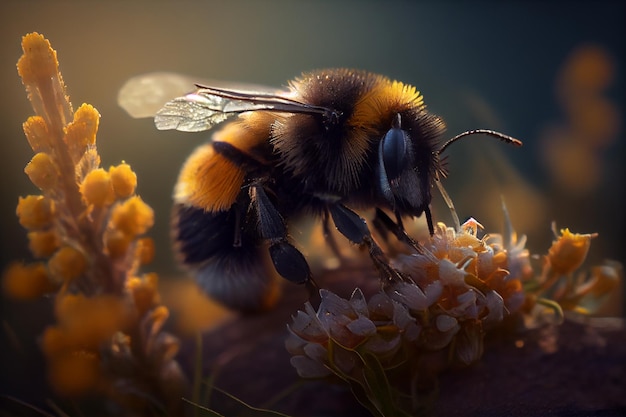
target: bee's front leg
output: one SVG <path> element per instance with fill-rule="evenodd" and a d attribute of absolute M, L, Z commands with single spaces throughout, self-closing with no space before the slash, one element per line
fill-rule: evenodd
<path fill-rule="evenodd" d="M 329 206 L 329 210 L 337 229 L 341 233 L 352 242 L 358 245 L 363 245 L 367 246 L 371 258 L 383 277 L 390 280 L 403 280 L 405 279 L 400 273 L 390 266 L 388 258 L 373 238 L 364 219 L 359 216 L 359 215 L 342 204 L 337 203 Z"/>

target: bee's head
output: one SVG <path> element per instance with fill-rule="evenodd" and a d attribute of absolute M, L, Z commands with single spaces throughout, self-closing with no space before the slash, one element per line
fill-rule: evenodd
<path fill-rule="evenodd" d="M 431 235 L 433 230 L 429 207 L 431 200 L 431 189 L 438 172 L 443 172 L 440 162 L 440 154 L 451 144 L 464 137 L 471 135 L 482 134 L 494 137 L 517 146 L 522 144 L 519 140 L 495 131 L 482 129 L 466 131 L 445 142 L 441 147 L 435 150 L 435 145 L 443 131 L 444 127 L 443 122 L 436 116 L 426 113 L 421 113 L 416 119 L 404 117 L 399 113 L 394 116 L 391 126 L 381 139 L 378 145 L 377 178 L 376 185 L 378 193 L 397 215 L 419 216 L 425 212 Z"/>
<path fill-rule="evenodd" d="M 376 184 L 378 193 L 394 211 L 402 215 L 420 216 L 430 203 L 430 185 L 432 181 L 433 167 L 438 157 L 426 147 L 420 131 L 408 121 L 404 122 L 402 117 L 399 113 L 394 116 L 390 129 L 383 136 L 378 145 L 377 178 Z"/>

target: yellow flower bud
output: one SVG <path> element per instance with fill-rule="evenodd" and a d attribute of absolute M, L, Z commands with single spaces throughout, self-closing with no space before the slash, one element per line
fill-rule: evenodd
<path fill-rule="evenodd" d="M 35 257 L 40 258 L 49 257 L 56 251 L 59 246 L 59 237 L 54 229 L 49 230 L 41 231 L 33 231 L 28 233 L 29 244 L 29 248 L 31 252 Z"/>
<path fill-rule="evenodd" d="M 110 175 L 107 171 L 100 168 L 88 173 L 80 186 L 80 191 L 87 204 L 92 204 L 97 207 L 101 207 L 112 204 L 115 200 L 115 195 Z"/>
<path fill-rule="evenodd" d="M 19 59 L 17 67 L 20 76 L 25 85 L 34 84 L 43 79 L 47 79 L 58 75 L 58 63 L 56 51 L 51 47 L 50 42 L 41 35 L 37 33 L 29 33 L 22 38 L 22 47 L 24 51 L 24 55 Z"/>
<path fill-rule="evenodd" d="M 53 201 L 42 196 L 30 195 L 24 198 L 19 197 L 16 213 L 22 226 L 28 229 L 40 229 L 50 226 L 52 223 L 55 210 Z"/>
<path fill-rule="evenodd" d="M 154 212 L 140 197 L 134 196 L 125 201 L 114 208 L 111 217 L 112 226 L 117 229 L 130 236 L 140 235 L 146 232 L 154 223 Z"/>
<path fill-rule="evenodd" d="M 64 396 L 74 397 L 79 396 L 88 392 L 93 388 L 100 378 L 99 369 L 100 364 L 97 355 L 93 352 L 86 350 L 76 350 L 59 355 L 50 362 L 49 367 L 49 374 L 50 382 L 55 391 Z"/>
<path fill-rule="evenodd" d="M 45 329 L 41 339 L 41 347 L 44 354 L 48 358 L 52 358 L 64 352 L 69 347 L 70 341 L 66 331 L 60 326 L 50 326 Z"/>
<path fill-rule="evenodd" d="M 33 184 L 43 191 L 51 190 L 57 183 L 58 178 L 60 174 L 55 163 L 48 153 L 40 152 L 34 156 L 26 167 L 25 172 L 28 176 Z"/>
<path fill-rule="evenodd" d="M 109 170 L 114 191 L 118 198 L 126 198 L 131 196 L 135 191 L 137 183 L 137 177 L 128 164 L 123 163 L 119 165 L 110 167 Z"/>
<path fill-rule="evenodd" d="M 81 294 L 65 294 L 57 298 L 55 308 L 56 317 L 66 332 L 68 342 L 75 346 L 97 349 L 103 341 L 108 340 L 118 331 L 126 329 L 133 317 L 131 307 L 126 300 L 117 296 L 107 295 L 102 295 L 91 297 L 87 297 Z"/>
<path fill-rule="evenodd" d="M 611 292 L 618 287 L 622 278 L 621 273 L 622 268 L 620 264 L 616 262 L 607 262 L 606 264 L 595 267 L 591 269 L 591 276 L 588 282 L 577 289 L 577 294 L 587 294 L 593 297 L 599 298 Z"/>
<path fill-rule="evenodd" d="M 585 259 L 589 249 L 591 239 L 597 236 L 596 234 L 576 234 L 572 233 L 567 229 L 563 229 L 560 237 L 552 245 L 548 252 L 548 258 L 552 271 L 558 274 L 567 275 L 578 269 Z"/>
<path fill-rule="evenodd" d="M 127 253 L 129 247 L 132 241 L 132 237 L 120 231 L 115 229 L 111 229 L 106 232 L 105 237 L 105 243 L 108 255 L 113 259 L 117 259 L 125 257 Z"/>
<path fill-rule="evenodd" d="M 127 286 L 131 293 L 139 316 L 143 316 L 147 311 L 160 302 L 158 291 L 158 276 L 154 273 L 147 273 L 142 278 L 136 277 L 129 279 Z"/>
<path fill-rule="evenodd" d="M 45 120 L 40 116 L 30 116 L 23 125 L 23 129 L 26 137 L 33 151 L 37 152 L 50 149 L 50 135 Z"/>
<path fill-rule="evenodd" d="M 85 271 L 87 264 L 85 257 L 82 253 L 70 246 L 64 246 L 57 251 L 48 262 L 48 265 L 50 272 L 53 276 L 61 278 L 66 281 L 74 279 L 81 275 Z"/>
<path fill-rule="evenodd" d="M 9 266 L 4 274 L 3 281 L 4 290 L 6 294 L 17 299 L 21 299 L 25 300 L 38 298 L 44 294 L 55 290 L 54 285 L 50 282 L 45 265 L 41 263 L 26 265 L 16 262 Z"/>
<path fill-rule="evenodd" d="M 94 145 L 96 141 L 96 135 L 98 127 L 100 115 L 94 107 L 88 104 L 82 104 L 75 113 L 73 121 L 68 124 L 65 129 L 65 142 L 68 148 L 73 161 L 77 164 L 89 145 Z"/>
<path fill-rule="evenodd" d="M 65 293 L 56 297 L 55 308 L 55 315 L 59 322 L 66 323 L 74 318 L 80 317 L 76 314 L 82 309 L 85 309 L 89 304 L 89 300 L 85 295 L 78 293 L 79 294 Z"/>
<path fill-rule="evenodd" d="M 18 61 L 17 68 L 22 81 L 28 92 L 28 97 L 35 112 L 44 117 L 51 132 L 60 132 L 67 123 L 73 112 L 69 99 L 66 95 L 66 90 L 61 75 L 58 70 L 59 65 L 56 53 L 52 48 L 49 41 L 37 33 L 29 33 L 22 38 L 22 48 L 24 53 Z M 50 140 L 52 146 L 58 145 L 55 135 L 51 135 Z"/>
<path fill-rule="evenodd" d="M 153 322 L 151 330 L 151 334 L 155 334 L 160 331 L 160 330 L 169 316 L 169 312 L 168 308 L 162 305 L 158 305 L 151 313 L 151 318 Z"/>
<path fill-rule="evenodd" d="M 136 257 L 139 261 L 141 265 L 145 265 L 149 263 L 153 260 L 155 251 L 154 242 L 152 239 L 148 238 L 137 239 Z"/>

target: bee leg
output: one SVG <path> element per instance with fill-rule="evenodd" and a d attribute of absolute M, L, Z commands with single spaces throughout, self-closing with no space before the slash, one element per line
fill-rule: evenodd
<path fill-rule="evenodd" d="M 419 243 L 409 236 L 404 228 L 400 215 L 396 212 L 396 223 L 382 210 L 376 207 L 375 216 L 373 222 L 379 231 L 384 230 L 388 231 L 394 234 L 399 241 L 404 243 L 421 253 L 421 249 Z"/>
<path fill-rule="evenodd" d="M 374 240 L 369 229 L 364 219 L 359 216 L 358 214 L 341 204 L 335 204 L 330 206 L 330 212 L 336 227 L 347 239 L 356 244 L 361 245 L 367 245 L 370 256 L 375 265 L 384 276 L 391 280 L 404 280 L 404 277 L 397 271 L 391 267 L 386 256 L 380 247 Z"/>
<path fill-rule="evenodd" d="M 311 271 L 307 262 L 301 252 L 288 242 L 287 237 L 287 229 L 284 220 L 269 198 L 261 185 L 252 185 L 250 188 L 250 195 L 253 206 L 256 211 L 258 218 L 258 229 L 262 239 L 270 242 L 269 251 L 272 261 L 276 270 L 281 276 L 290 281 L 299 284 L 307 283 L 308 285 L 312 285 Z"/>
<path fill-rule="evenodd" d="M 330 228 L 330 214 L 328 210 L 324 210 L 322 224 L 324 237 L 330 248 L 334 256 L 341 261 L 343 261 L 344 257 L 340 249 L 336 239 Z"/>

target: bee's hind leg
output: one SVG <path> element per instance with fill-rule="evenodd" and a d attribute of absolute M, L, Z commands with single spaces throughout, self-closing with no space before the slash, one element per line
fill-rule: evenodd
<path fill-rule="evenodd" d="M 316 284 L 313 282 L 310 269 L 308 264 L 301 252 L 289 243 L 287 236 L 287 229 L 283 218 L 267 195 L 265 191 L 261 185 L 255 184 L 250 187 L 250 191 L 251 203 L 256 211 L 258 219 L 258 229 L 262 239 L 266 240 L 270 243 L 269 250 L 270 256 L 276 270 L 282 277 L 292 282 L 299 284 L 307 284 L 310 290 L 317 288 Z"/>

